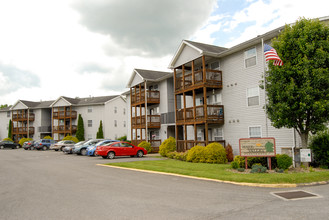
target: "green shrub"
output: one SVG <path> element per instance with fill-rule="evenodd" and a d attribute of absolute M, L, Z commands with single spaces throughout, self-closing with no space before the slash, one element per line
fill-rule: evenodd
<path fill-rule="evenodd" d="M 245 168 L 238 168 L 237 171 L 240 172 L 244 172 L 245 170 Z"/>
<path fill-rule="evenodd" d="M 220 144 L 215 142 L 215 143 L 208 144 L 205 148 L 205 159 L 207 163 L 211 163 L 222 164 L 227 163 L 226 151 L 225 151 L 224 147 Z"/>
<path fill-rule="evenodd" d="M 234 157 L 234 161 L 236 161 L 239 165 L 239 167 L 245 167 L 245 158 L 238 155 Z"/>
<path fill-rule="evenodd" d="M 329 166 L 329 130 L 325 130 L 327 131 L 320 132 L 311 138 L 310 144 L 309 146 L 312 151 L 314 158 L 315 161 L 318 165 L 323 166 Z"/>
<path fill-rule="evenodd" d="M 279 173 L 283 173 L 284 171 L 284 169 L 275 168 L 275 171 Z"/>
<path fill-rule="evenodd" d="M 186 157 L 186 161 L 197 163 L 199 162 L 202 163 L 215 163 L 220 164 L 227 163 L 226 152 L 224 148 L 221 144 L 217 143 L 211 143 L 205 147 L 201 146 L 195 146 L 191 148 L 188 152 Z"/>
<path fill-rule="evenodd" d="M 69 135 L 62 139 L 63 140 L 71 140 L 75 142 L 76 143 L 80 142 L 79 141 L 76 137 L 70 136 Z"/>
<path fill-rule="evenodd" d="M 255 164 L 252 166 L 251 173 L 266 173 L 267 169 L 267 168 L 263 166 L 258 164 Z"/>
<path fill-rule="evenodd" d="M 53 140 L 54 139 L 50 136 L 46 136 L 42 139 L 49 139 Z"/>
<path fill-rule="evenodd" d="M 267 157 L 248 157 L 247 162 L 248 163 L 248 167 L 250 167 L 250 168 L 255 164 L 259 164 L 263 166 L 267 167 Z"/>
<path fill-rule="evenodd" d="M 231 163 L 231 167 L 232 169 L 236 169 L 240 168 L 239 165 L 240 164 L 236 161 L 232 161 Z"/>
<path fill-rule="evenodd" d="M 12 142 L 14 141 L 10 138 L 4 138 L 3 141 L 12 141 Z"/>
<path fill-rule="evenodd" d="M 200 162 L 205 162 L 204 151 L 205 153 L 204 148 L 206 147 L 195 145 L 197 146 L 192 147 L 190 150 L 189 149 L 186 157 L 186 161 L 191 162 L 197 163 Z"/>
<path fill-rule="evenodd" d="M 23 145 L 26 141 L 30 141 L 34 139 L 31 138 L 22 138 L 19 142 L 19 143 L 22 147 Z"/>
<path fill-rule="evenodd" d="M 292 158 L 285 154 L 277 154 L 276 157 L 277 163 L 277 167 L 280 169 L 286 170 L 287 169 L 292 165 Z"/>
<path fill-rule="evenodd" d="M 127 141 L 127 136 L 126 135 L 124 136 L 120 137 L 116 140 L 124 141 Z"/>
<path fill-rule="evenodd" d="M 175 154 L 174 159 L 184 161 L 186 161 L 187 153 L 189 152 L 186 151 L 184 152 L 174 152 Z"/>
<path fill-rule="evenodd" d="M 159 151 L 160 155 L 166 157 L 169 152 L 173 152 L 176 151 L 176 142 L 175 138 L 171 137 L 170 137 L 163 142 L 162 143 L 159 148 Z"/>
<path fill-rule="evenodd" d="M 174 159 L 176 152 L 169 152 L 169 154 L 168 152 L 166 156 L 171 159 Z"/>
<path fill-rule="evenodd" d="M 140 147 L 144 148 L 147 152 L 147 153 L 151 153 L 152 149 L 151 147 L 151 143 L 144 141 L 142 141 L 139 145 L 138 143 L 138 147 Z"/>

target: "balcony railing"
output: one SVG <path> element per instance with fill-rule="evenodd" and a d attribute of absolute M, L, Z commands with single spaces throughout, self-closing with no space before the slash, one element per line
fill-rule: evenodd
<path fill-rule="evenodd" d="M 69 118 L 76 119 L 77 117 L 77 112 L 75 111 L 60 111 L 56 112 L 53 112 L 53 118 L 56 119 L 60 119 Z"/>
<path fill-rule="evenodd" d="M 206 146 L 206 141 L 201 141 L 185 140 L 187 141 L 182 140 L 178 140 L 177 142 L 176 140 L 177 147 L 177 151 L 180 152 L 184 152 L 188 150 L 197 145 L 200 146 Z M 208 144 L 216 142 L 221 144 L 224 148 L 225 146 L 225 140 L 220 140 L 222 141 L 208 141 Z"/>
<path fill-rule="evenodd" d="M 12 115 L 13 121 L 28 120 L 28 115 L 27 113 L 25 114 L 14 114 Z M 34 121 L 35 119 L 35 114 L 33 113 L 29 113 L 29 121 Z"/>
<path fill-rule="evenodd" d="M 196 106 L 195 109 L 195 113 L 194 115 L 193 107 L 186 108 L 185 113 L 186 111 L 186 117 L 184 117 L 184 109 L 178 109 L 177 112 L 177 122 L 190 122 L 205 121 L 206 119 L 204 112 L 204 105 L 200 105 L 202 106 Z M 207 122 L 211 121 L 221 123 L 225 122 L 224 121 L 224 106 L 222 105 L 207 105 Z"/>
<path fill-rule="evenodd" d="M 28 127 L 30 128 L 24 127 L 14 127 L 13 130 L 13 134 L 27 134 L 29 130 L 29 134 L 34 134 L 35 130 L 34 127 Z"/>
<path fill-rule="evenodd" d="M 147 118 L 147 124 L 148 128 L 160 128 L 161 126 L 161 116 L 159 115 L 148 115 Z M 135 127 L 145 128 L 146 126 L 145 115 L 144 115 L 140 117 L 139 116 L 135 117 L 132 118 L 132 126 Z"/>
<path fill-rule="evenodd" d="M 217 70 L 206 69 L 206 77 L 204 82 L 203 75 L 203 69 L 194 72 L 194 83 L 193 80 L 192 73 L 185 74 L 184 80 L 183 82 L 183 77 L 176 77 L 175 82 L 175 91 L 178 91 L 191 88 L 194 86 L 204 85 L 209 86 L 216 86 L 221 87 L 222 85 L 222 72 Z"/>
<path fill-rule="evenodd" d="M 64 125 L 60 125 L 58 126 L 53 126 L 53 132 L 56 133 L 75 133 L 77 131 L 77 127 L 76 125 L 72 125 L 72 129 L 71 131 L 71 126 L 67 125 L 66 126 Z"/>
<path fill-rule="evenodd" d="M 147 93 L 147 103 L 158 104 L 160 103 L 160 92 L 158 91 L 152 91 L 148 90 Z M 142 93 L 138 92 L 137 92 L 135 96 L 135 93 L 132 93 L 131 97 L 132 101 L 132 104 L 138 104 L 145 103 L 145 91 L 140 92 Z"/>

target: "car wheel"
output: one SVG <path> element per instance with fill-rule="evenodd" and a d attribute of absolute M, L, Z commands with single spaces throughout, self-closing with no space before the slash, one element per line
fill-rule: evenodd
<path fill-rule="evenodd" d="M 19 146 L 17 144 L 16 149 L 19 149 Z"/>
<path fill-rule="evenodd" d="M 34 150 L 34 147 L 31 147 L 30 150 Z"/>
<path fill-rule="evenodd" d="M 136 156 L 139 157 L 143 157 L 144 154 L 143 151 L 139 150 L 141 151 L 138 151 Z"/>
<path fill-rule="evenodd" d="M 47 150 L 47 146 L 43 146 L 43 148 L 42 148 L 44 151 Z"/>
<path fill-rule="evenodd" d="M 63 146 L 60 148 L 60 149 L 62 152 L 65 146 Z"/>
<path fill-rule="evenodd" d="M 87 152 L 86 149 L 81 149 L 80 154 L 84 156 L 86 156 Z"/>
<path fill-rule="evenodd" d="M 0 149 L 4 149 L 4 148 L 3 144 L 1 147 L 0 145 Z"/>
<path fill-rule="evenodd" d="M 28 148 L 23 148 L 26 150 L 28 150 Z"/>
<path fill-rule="evenodd" d="M 96 156 L 94 157 L 98 156 L 96 152 L 97 151 L 94 151 L 93 156 Z"/>
<path fill-rule="evenodd" d="M 55 149 L 55 151 L 58 151 L 58 149 Z"/>
<path fill-rule="evenodd" d="M 115 153 L 113 151 L 109 151 L 111 152 L 108 152 L 107 158 L 110 159 L 114 159 L 115 157 Z"/>

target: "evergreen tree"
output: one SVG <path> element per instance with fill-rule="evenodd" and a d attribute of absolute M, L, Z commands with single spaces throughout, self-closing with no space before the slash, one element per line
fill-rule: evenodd
<path fill-rule="evenodd" d="M 83 119 L 80 113 L 78 117 L 78 121 L 77 128 L 76 137 L 79 141 L 83 141 L 85 140 L 84 133 L 84 124 Z"/>
<path fill-rule="evenodd" d="M 11 138 L 12 140 L 12 122 L 13 121 L 9 120 L 8 133 L 8 138 Z"/>
<path fill-rule="evenodd" d="M 98 139 L 103 139 L 104 138 L 103 131 L 102 121 L 101 119 L 98 131 L 96 137 Z"/>

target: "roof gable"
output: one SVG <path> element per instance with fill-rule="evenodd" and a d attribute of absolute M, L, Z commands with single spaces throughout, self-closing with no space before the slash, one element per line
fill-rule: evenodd
<path fill-rule="evenodd" d="M 171 77 L 172 77 L 172 72 L 167 72 L 150 70 L 140 69 L 134 69 L 134 70 L 127 85 L 128 88 L 132 87 L 141 83 L 145 81 L 155 82 L 160 81 L 166 78 Z"/>

